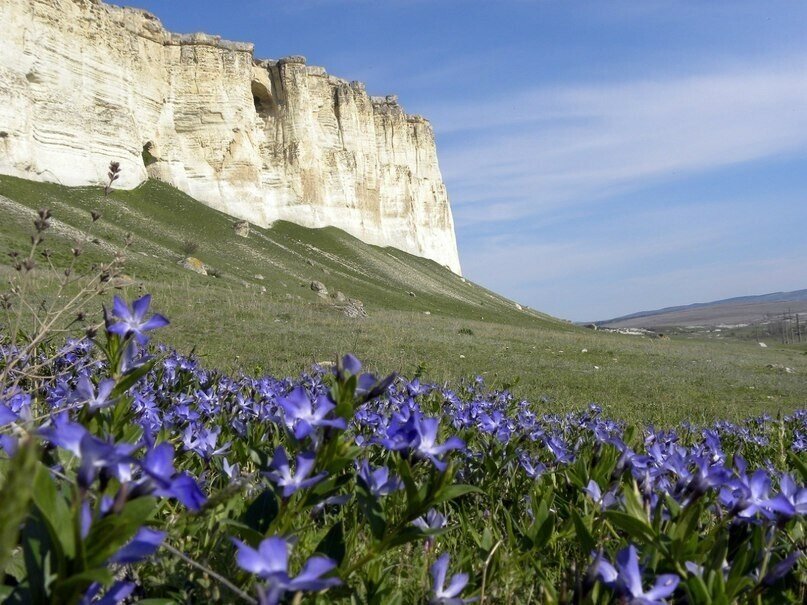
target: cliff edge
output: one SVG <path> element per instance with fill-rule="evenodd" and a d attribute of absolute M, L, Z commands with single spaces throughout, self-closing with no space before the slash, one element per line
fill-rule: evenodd
<path fill-rule="evenodd" d="M 362 84 L 337 78 L 295 56 L 274 60 L 255 60 L 251 44 L 229 42 L 207 34 L 179 35 L 167 31 L 156 17 L 143 10 L 116 7 L 96 0 L 1 0 L 0 17 L 4 32 L 0 39 L 0 173 L 73 186 L 102 183 L 110 160 L 120 161 L 124 172 L 116 185 L 132 189 L 150 177 L 163 180 L 212 207 L 264 227 L 281 218 L 309 227 L 335 226 L 371 244 L 391 246 L 437 261 L 460 274 L 452 214 L 438 165 L 433 130 L 424 118 L 405 114 L 395 96 L 369 97 Z"/>

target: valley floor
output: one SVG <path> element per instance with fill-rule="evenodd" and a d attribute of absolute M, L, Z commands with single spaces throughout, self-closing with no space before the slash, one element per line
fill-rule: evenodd
<path fill-rule="evenodd" d="M 185 353 L 193 349 L 209 367 L 296 376 L 315 363 L 331 361 L 340 353 L 354 352 L 378 373 L 396 371 L 428 381 L 457 383 L 481 375 L 492 388 L 511 385 L 516 397 L 542 402 L 548 412 L 561 412 L 599 403 L 608 415 L 660 424 L 788 413 L 807 404 L 807 352 L 804 347 L 771 344 L 764 349 L 749 341 L 635 337 L 587 330 L 519 306 L 459 277 L 436 264 L 393 249 L 369 246 L 333 228 L 313 230 L 282 222 L 267 230 L 252 228 L 247 239 L 233 234 L 233 219 L 200 204 L 165 185 L 151 182 L 132 192 L 116 192 L 106 201 L 95 189 L 73 189 L 0 177 L 0 247 L 5 252 L 26 249 L 36 208 L 48 207 L 54 212 L 53 227 L 47 234 L 56 268 L 68 262 L 70 242 L 89 239 L 79 265 L 85 267 L 120 250 L 126 231 L 133 234 L 126 267 L 130 284 L 115 292 L 131 299 L 147 291 L 153 294 L 155 307 L 173 322 L 161 335 L 163 341 Z M 337 291 L 362 302 L 367 318 L 347 318 L 334 296 Z M 181 268 L 181 260 L 192 253 L 211 269 L 206 277 Z M 89 211 L 96 209 L 103 214 L 90 235 Z M 319 296 L 310 288 L 313 281 L 322 282 L 331 295 Z M 42 276 L 43 292 L 47 295 L 47 279 Z"/>

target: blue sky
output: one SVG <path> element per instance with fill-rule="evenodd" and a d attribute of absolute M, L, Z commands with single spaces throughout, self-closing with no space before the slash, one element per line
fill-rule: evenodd
<path fill-rule="evenodd" d="M 154 11 L 172 31 L 217 33 L 226 38 L 254 42 L 259 58 L 301 54 L 336 75 L 366 81 L 369 94 L 398 94 L 406 111 L 427 116 L 435 128 L 441 165 L 451 200 L 465 276 L 534 308 L 573 320 L 595 320 L 647 309 L 735 296 L 807 288 L 807 2 L 680 1 L 576 2 L 526 0 L 131 0 L 132 4 Z"/>

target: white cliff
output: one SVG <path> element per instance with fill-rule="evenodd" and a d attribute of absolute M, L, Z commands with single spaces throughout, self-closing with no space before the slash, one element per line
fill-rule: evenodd
<path fill-rule="evenodd" d="M 405 114 L 394 97 L 369 97 L 361 83 L 341 80 L 295 56 L 271 62 L 254 59 L 252 44 L 227 42 L 205 34 L 179 35 L 167 32 L 155 17 L 142 10 L 115 7 L 96 0 L 0 0 L 0 173 L 74 186 L 102 183 L 109 161 L 120 161 L 123 171 L 117 186 L 133 188 L 149 177 L 164 180 L 203 202 L 233 216 L 266 227 L 278 218 L 311 227 L 336 226 L 372 244 L 392 246 L 436 261 L 460 273 L 452 215 L 438 165 L 433 131 L 426 119 Z"/>

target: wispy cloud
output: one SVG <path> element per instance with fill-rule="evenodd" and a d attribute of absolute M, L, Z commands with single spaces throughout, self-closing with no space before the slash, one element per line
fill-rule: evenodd
<path fill-rule="evenodd" d="M 689 203 L 616 212 L 610 217 L 583 223 L 579 229 L 546 230 L 514 236 L 495 235 L 476 237 L 473 245 L 463 248 L 462 262 L 468 276 L 535 308 L 576 320 L 604 319 L 644 309 L 718 298 L 783 289 L 800 289 L 807 283 L 807 244 L 792 239 L 792 230 L 781 229 L 781 223 L 789 221 L 782 209 L 791 202 L 770 206 L 771 214 L 759 214 L 751 201 L 719 201 L 697 198 Z M 782 233 L 782 244 L 774 247 L 757 235 L 777 232 Z"/>
<path fill-rule="evenodd" d="M 610 195 L 658 181 L 807 148 L 807 56 L 781 63 L 666 79 L 538 88 L 484 101 L 438 106 L 430 111 L 441 145 L 441 162 L 460 224 L 496 220 L 513 220 L 542 214 L 570 204 L 587 204 Z"/>

